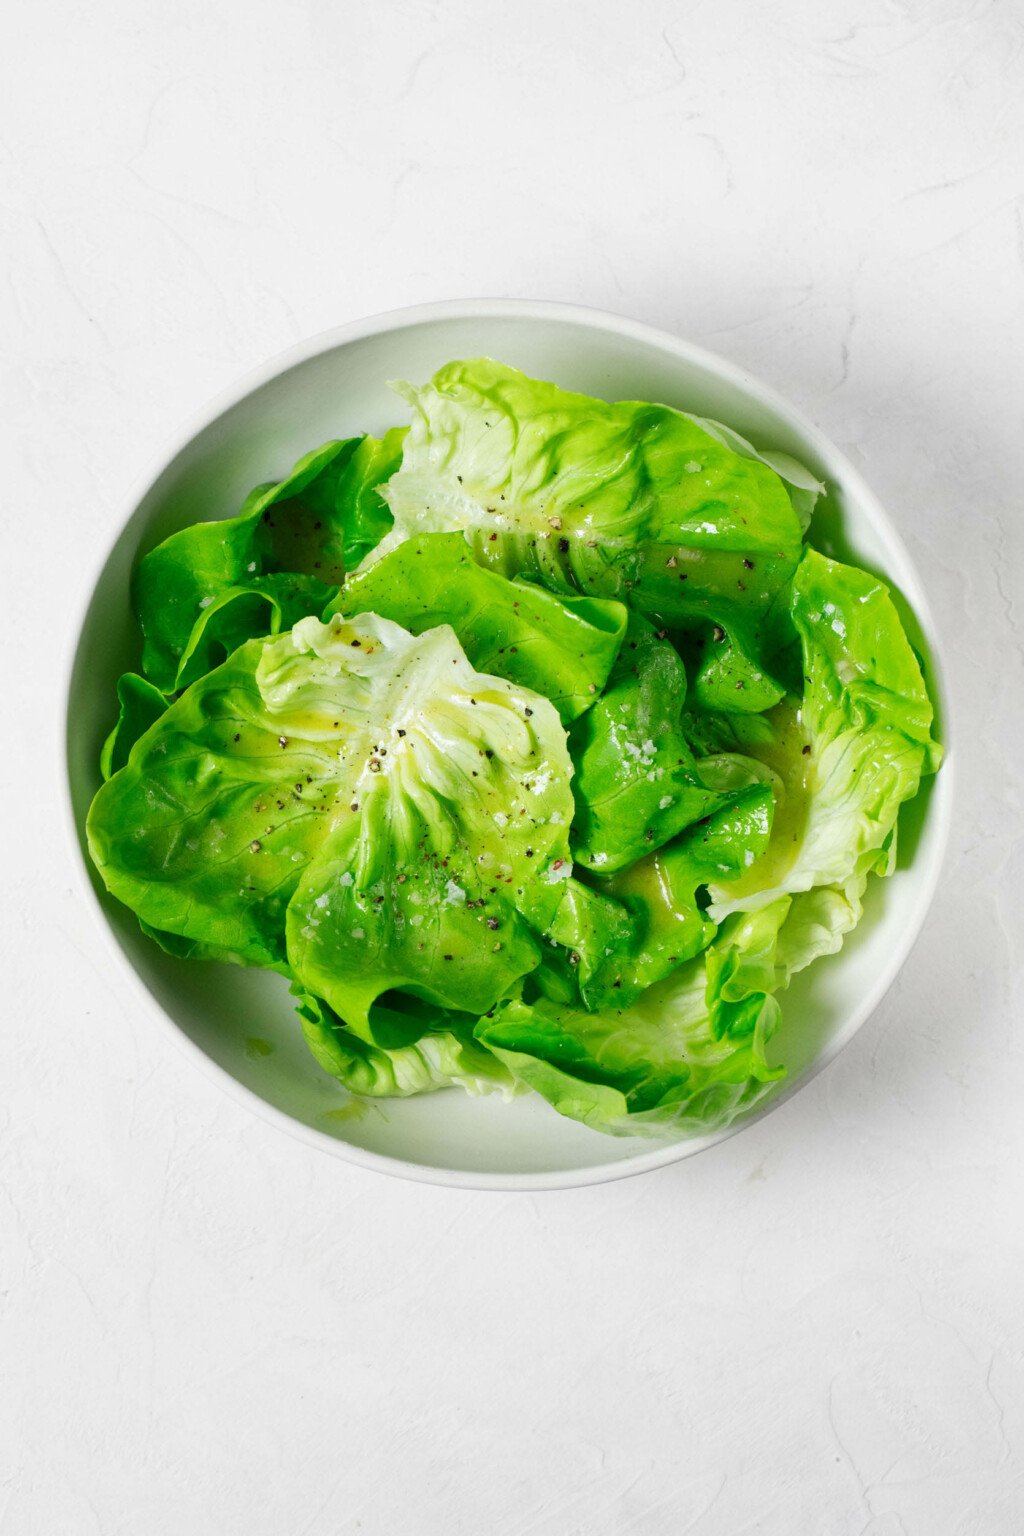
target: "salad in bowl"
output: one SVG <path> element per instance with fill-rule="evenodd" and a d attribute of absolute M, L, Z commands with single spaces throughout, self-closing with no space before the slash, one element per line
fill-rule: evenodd
<path fill-rule="evenodd" d="M 187 962 L 223 961 L 287 977 L 306 1041 L 319 1066 L 358 1098 L 405 1097 L 455 1085 L 475 1095 L 536 1093 L 561 1114 L 602 1133 L 682 1137 L 722 1130 L 775 1089 L 787 1067 L 772 1051 L 791 977 L 837 951 L 860 918 L 866 887 L 894 869 L 898 813 L 942 759 L 920 662 L 884 580 L 814 548 L 814 510 L 823 485 L 792 457 L 753 446 L 727 425 L 662 405 L 576 395 L 486 357 L 450 362 L 425 383 L 394 386 L 412 417 L 378 436 L 343 437 L 311 448 L 279 482 L 257 486 L 237 513 L 176 531 L 137 562 L 131 592 L 141 642 L 137 667 L 121 677 L 86 830 L 90 855 L 108 891 L 135 914 L 149 941 Z"/>

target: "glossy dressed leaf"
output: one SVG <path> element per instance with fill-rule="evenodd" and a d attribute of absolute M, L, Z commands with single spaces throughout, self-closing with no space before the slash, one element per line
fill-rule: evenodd
<path fill-rule="evenodd" d="M 252 639 L 235 652 L 229 660 L 186 690 L 137 742 L 126 765 L 99 790 L 90 810 L 87 827 L 91 855 L 108 888 L 149 926 L 255 965 L 284 965 L 284 912 L 303 866 L 324 839 L 336 793 L 336 753 L 308 741 L 280 744 L 280 726 L 267 714 L 255 676 L 265 642 Z"/>
<path fill-rule="evenodd" d="M 380 560 L 349 577 L 332 605 L 333 610 L 350 614 L 375 611 L 417 634 L 443 623 L 451 624 L 473 666 L 545 694 L 567 724 L 591 706 L 606 681 L 625 637 L 627 612 L 620 603 L 570 595 L 558 596 L 533 583 L 509 580 L 475 563 L 461 534 L 438 534 L 408 539 Z"/>
<path fill-rule="evenodd" d="M 934 771 L 941 754 L 931 738 L 932 709 L 918 663 L 885 586 L 867 573 L 835 563 L 808 549 L 793 583 L 789 606 L 801 639 L 805 682 L 802 702 L 791 700 L 762 717 L 769 731 L 760 741 L 750 740 L 745 750 L 770 768 L 780 789 L 774 835 L 765 854 L 736 881 L 714 888 L 712 914 L 719 921 L 733 911 L 751 910 L 783 894 L 841 885 L 860 872 L 885 872 L 890 867 L 899 805 L 916 793 L 923 773 Z"/>
<path fill-rule="evenodd" d="M 425 387 L 397 386 L 414 413 L 401 468 L 384 491 L 396 522 L 377 555 L 416 533 L 461 531 L 479 561 L 508 575 L 531 573 L 552 588 L 622 598 L 644 613 L 671 624 L 702 620 L 724 626 L 736 646 L 761 666 L 787 635 L 785 606 L 776 602 L 799 559 L 802 534 L 818 482 L 780 457 L 775 468 L 738 435 L 666 407 L 639 402 L 609 403 L 560 390 L 486 358 L 448 364 Z"/>
<path fill-rule="evenodd" d="M 247 639 L 286 628 L 303 615 L 321 609 L 344 574 L 341 522 L 334 516 L 338 483 L 360 439 L 330 442 L 303 457 L 282 481 L 254 489 L 236 518 L 194 524 L 170 536 L 142 559 L 133 578 L 133 602 L 144 640 L 143 669 L 152 683 L 164 692 L 174 692 L 209 670 Z"/>
<path fill-rule="evenodd" d="M 455 875 L 429 882 L 431 932 L 448 932 L 457 921 L 476 943 L 492 915 L 500 925 L 490 944 L 508 941 L 504 959 L 493 954 L 494 996 L 499 996 L 512 968 L 536 964 L 536 943 L 522 932 L 514 908 L 531 883 L 556 879 L 567 864 L 571 766 L 559 717 L 547 699 L 472 669 L 449 627 L 414 636 L 382 618 L 336 616 L 329 625 L 305 619 L 288 635 L 244 644 L 224 665 L 193 684 L 139 740 L 126 766 L 99 791 L 87 824 L 93 858 L 109 888 L 153 928 L 254 964 L 312 968 L 312 990 L 337 1006 L 343 994 L 356 1017 L 364 1018 L 371 998 L 395 983 L 391 969 L 377 976 L 362 947 L 353 965 L 351 932 L 336 931 L 337 961 L 309 941 L 322 906 L 341 911 L 348 902 L 379 895 L 378 881 L 389 880 L 391 918 L 405 915 L 411 891 L 396 895 L 398 877 L 448 858 L 466 890 L 494 905 L 467 912 L 448 902 Z M 300 911 L 285 936 L 286 911 L 301 882 Z M 325 979 L 320 973 L 345 961 L 341 974 Z M 419 971 L 413 979 L 432 992 Z"/>
<path fill-rule="evenodd" d="M 363 439 L 346 465 L 339 487 L 339 502 L 343 515 L 343 562 L 346 571 L 353 571 L 366 556 L 391 531 L 392 517 L 382 495 L 383 486 L 400 467 L 407 428 L 390 429 L 379 441 L 369 437 Z"/>
<path fill-rule="evenodd" d="M 676 650 L 644 620 L 633 615 L 623 648 L 604 693 L 571 732 L 570 745 L 576 772 L 574 783 L 576 814 L 573 830 L 574 857 L 584 867 L 604 875 L 623 868 L 667 841 L 716 807 L 721 797 L 702 783 L 694 757 L 681 730 L 681 714 L 686 692 L 686 674 Z"/>
<path fill-rule="evenodd" d="M 673 841 L 612 876 L 585 885 L 574 879 L 565 882 L 554 910 L 541 911 L 536 896 L 527 916 L 568 954 L 568 967 L 560 966 L 560 985 L 548 994 L 561 1001 L 580 1002 L 590 1011 L 627 1005 L 705 948 L 715 936 L 715 925 L 706 916 L 702 894 L 710 881 L 736 875 L 751 864 L 768 845 L 773 811 L 772 786 L 758 781 L 728 794 L 716 812 L 685 831 Z"/>
<path fill-rule="evenodd" d="M 716 1035 L 707 1003 L 704 959 L 700 955 L 628 1007 L 593 1013 L 540 999 L 532 1003 L 511 1002 L 477 1026 L 477 1037 L 505 1064 L 516 1081 L 539 1092 L 560 1113 L 606 1133 L 622 1135 L 698 1134 L 722 1128 L 764 1096 L 781 1074 L 768 1064 L 764 1050 L 779 1016 L 774 1002 L 761 1008 L 753 1027 L 741 1039 Z"/>
<path fill-rule="evenodd" d="M 442 814 L 429 823 L 415 812 L 392 818 L 388 787 L 382 782 L 367 792 L 360 821 L 340 831 L 300 882 L 287 913 L 287 943 L 290 965 L 306 988 L 325 998 L 355 1032 L 371 1040 L 370 1008 L 385 993 L 399 988 L 442 1008 L 484 1013 L 512 991 L 516 982 L 535 968 L 541 959 L 540 944 L 495 877 L 483 877 L 453 818 L 449 825 Z"/>
<path fill-rule="evenodd" d="M 132 673 L 126 673 L 118 680 L 117 693 L 119 712 L 115 725 L 105 741 L 101 752 L 100 767 L 104 779 L 108 779 L 126 764 L 132 746 L 164 712 L 167 707 L 167 698 L 144 678 Z"/>
<path fill-rule="evenodd" d="M 144 639 L 143 668 L 148 678 L 165 693 L 181 689 L 211 669 L 247 639 L 288 629 L 303 616 L 321 612 L 345 574 L 386 532 L 392 522 L 379 489 L 400 463 L 404 430 L 394 430 L 380 440 L 355 438 L 329 443 L 302 458 L 281 482 L 256 488 L 247 499 L 237 518 L 199 523 L 174 534 L 142 559 L 133 579 L 133 601 Z"/>

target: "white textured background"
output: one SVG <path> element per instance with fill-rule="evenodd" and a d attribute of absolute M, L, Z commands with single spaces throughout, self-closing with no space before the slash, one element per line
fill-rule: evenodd
<path fill-rule="evenodd" d="M 116 1536 L 462 1536 L 1018 1536 L 1024 1528 L 1024 1025 L 1021 1017 L 1024 381 L 1024 5 L 1013 0 L 726 0 L 308 1 L 38 0 L 6 10 L 0 49 L 3 691 L 0 1053 L 0 1534 Z M 752 368 L 794 399 L 860 463 L 903 529 L 949 638 L 960 776 L 958 818 L 943 891 L 898 986 L 838 1064 L 765 1122 L 687 1165 L 620 1185 L 536 1198 L 409 1188 L 329 1160 L 254 1120 L 189 1067 L 125 998 L 74 883 L 58 817 L 54 678 L 84 574 L 112 533 L 121 499 L 181 419 L 246 368 L 306 333 L 381 308 L 452 295 L 521 295 L 591 302 L 669 327 Z"/>

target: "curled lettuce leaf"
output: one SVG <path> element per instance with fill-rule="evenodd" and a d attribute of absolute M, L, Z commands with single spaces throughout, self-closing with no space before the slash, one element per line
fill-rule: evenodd
<path fill-rule="evenodd" d="M 560 1113 L 609 1134 L 658 1136 L 709 1133 L 723 1129 L 766 1097 L 785 1077 L 784 1065 L 769 1061 L 768 1046 L 782 1020 L 777 994 L 787 986 L 792 976 L 821 956 L 835 952 L 858 918 L 865 875 L 850 881 L 845 892 L 834 889 L 782 896 L 752 913 L 740 913 L 728 919 L 705 950 L 627 1004 L 594 1011 L 548 996 L 511 1001 L 477 1024 L 476 1037 L 503 1062 L 517 1084 L 537 1090 Z"/>
<path fill-rule="evenodd" d="M 577 809 L 573 832 L 574 856 L 580 865 L 599 874 L 612 874 L 665 843 L 686 826 L 709 813 L 719 802 L 719 795 L 703 783 L 680 724 L 686 689 L 686 673 L 677 651 L 643 619 L 633 615 L 622 650 L 600 699 L 574 728 L 570 740 L 576 775 L 574 786 Z"/>
<path fill-rule="evenodd" d="M 451 624 L 473 666 L 546 695 L 566 724 L 587 710 L 604 686 L 625 637 L 627 614 L 622 604 L 585 597 L 556 596 L 536 584 L 518 580 L 511 582 L 474 562 L 459 534 L 436 534 L 405 540 L 379 561 L 348 577 L 332 608 L 346 613 L 375 612 L 418 634 L 444 623 Z"/>
<path fill-rule="evenodd" d="M 440 811 L 431 826 L 415 809 L 392 820 L 385 788 L 370 794 L 362 824 L 345 829 L 326 846 L 323 857 L 304 876 L 290 902 L 286 919 L 289 963 L 302 985 L 326 998 L 352 1029 L 370 1039 L 372 1005 L 386 992 L 399 989 L 444 1008 L 484 1012 L 512 991 L 516 982 L 535 968 L 541 959 L 540 945 L 497 873 L 482 874 L 453 820 Z"/>
<path fill-rule="evenodd" d="M 401 467 L 384 491 L 396 525 L 368 559 L 379 559 L 404 539 L 423 533 L 461 531 L 478 561 L 507 575 L 530 573 L 555 590 L 623 598 L 640 611 L 670 624 L 703 621 L 724 627 L 733 645 L 762 670 L 788 635 L 785 606 L 777 602 L 799 559 L 802 535 L 816 483 L 803 470 L 792 484 L 737 434 L 663 406 L 631 401 L 612 404 L 564 391 L 487 359 L 448 364 L 426 386 L 395 385 L 414 410 Z"/>
<path fill-rule="evenodd" d="M 373 548 L 380 543 L 392 526 L 392 518 L 383 496 L 383 487 L 401 465 L 406 431 L 405 427 L 390 429 L 379 441 L 368 436 L 362 439 L 345 468 L 339 487 L 338 506 L 342 521 L 342 552 L 345 571 L 353 571 Z"/>
<path fill-rule="evenodd" d="M 255 675 L 265 642 L 252 639 L 235 651 L 228 661 L 189 687 L 136 743 L 125 766 L 100 789 L 90 808 L 87 827 L 91 856 L 108 888 L 152 928 L 257 966 L 284 966 L 284 912 L 302 868 L 323 839 L 337 792 L 337 754 L 310 741 L 280 742 L 281 731 L 266 713 Z"/>
<path fill-rule="evenodd" d="M 709 634 L 698 637 L 697 644 L 702 653 L 693 677 L 692 698 L 697 709 L 709 712 L 722 711 L 756 715 L 770 708 L 783 698 L 785 689 L 731 641 L 720 626 L 714 626 Z"/>
<path fill-rule="evenodd" d="M 100 768 L 104 779 L 108 779 L 126 764 L 132 746 L 167 708 L 167 698 L 144 678 L 134 673 L 126 673 L 118 680 L 117 691 L 119 710 L 117 721 L 105 741 L 100 755 Z"/>
<path fill-rule="evenodd" d="M 280 483 L 257 487 L 247 499 L 239 515 L 231 519 L 198 523 L 170 536 L 142 559 L 133 578 L 133 602 L 143 637 L 143 669 L 148 679 L 165 693 L 180 689 L 221 661 L 247 639 L 286 628 L 301 617 L 322 607 L 344 575 L 341 526 L 334 514 L 338 483 L 360 440 L 331 441 L 302 458 Z"/>
<path fill-rule="evenodd" d="M 692 1134 L 720 1129 L 762 1099 L 782 1074 L 766 1060 L 766 1045 L 778 1021 L 778 1006 L 769 998 L 733 1033 L 719 1033 L 708 1003 L 705 959 L 699 956 L 626 1008 L 592 1012 L 540 998 L 532 1003 L 513 1000 L 477 1025 L 476 1036 L 507 1068 L 516 1082 L 537 1091 L 560 1113 L 609 1134 L 662 1136 L 683 1131 Z"/>
<path fill-rule="evenodd" d="M 379 442 L 368 438 L 330 442 L 303 457 L 281 482 L 254 489 L 236 518 L 195 524 L 171 536 L 142 559 L 133 578 L 133 602 L 144 640 L 143 671 L 156 688 L 167 693 L 183 688 L 216 665 L 247 639 L 290 628 L 299 618 L 321 611 L 343 579 L 346 567 L 357 563 L 388 529 L 391 518 L 378 492 L 400 461 L 403 432 L 395 430 Z"/>
<path fill-rule="evenodd" d="M 616 957 L 615 971 L 623 972 L 624 1001 L 664 978 L 679 964 L 700 952 L 715 935 L 715 927 L 706 914 L 700 895 L 712 880 L 739 874 L 768 846 L 774 808 L 771 787 L 759 782 L 728 795 L 714 813 L 688 829 L 668 845 L 602 882 L 601 889 L 623 904 L 638 919 L 639 931 L 635 954 Z"/>
<path fill-rule="evenodd" d="M 761 462 L 773 470 L 785 484 L 788 495 L 800 522 L 801 528 L 805 533 L 809 527 L 816 502 L 825 490 L 824 484 L 801 463 L 788 454 L 776 449 L 758 450 L 743 436 L 727 425 L 704 417 L 692 416 L 692 420 L 710 436 L 740 456 Z"/>
<path fill-rule="evenodd" d="M 368 1097 L 403 1097 L 458 1086 L 473 1096 L 496 1093 L 508 1100 L 523 1091 L 499 1059 L 473 1039 L 472 1025 L 461 1024 L 452 1017 L 437 1020 L 432 1028 L 422 1025 L 409 1031 L 405 1014 L 377 1004 L 372 1011 L 375 1037 L 385 1038 L 389 1024 L 396 1034 L 387 1044 L 365 1039 L 349 1030 L 332 1010 L 317 997 L 300 992 L 298 1010 L 305 1038 L 317 1063 L 354 1095 Z"/>
<path fill-rule="evenodd" d="M 293 641 L 298 657 L 274 642 L 265 651 L 260 683 L 278 718 L 297 717 L 310 729 L 327 686 L 328 714 L 350 707 L 350 736 L 338 749 L 339 757 L 366 761 L 352 787 L 354 814 L 336 830 L 320 862 L 306 872 L 289 907 L 287 925 L 289 962 L 304 985 L 327 1000 L 352 1028 L 367 1027 L 369 1005 L 384 991 L 401 987 L 442 1006 L 485 1012 L 540 960 L 538 943 L 516 909 L 534 882 L 557 884 L 569 872 L 570 764 L 560 721 L 549 700 L 472 668 L 448 625 L 415 637 L 379 616 L 356 617 L 349 626 L 337 615 L 329 628 L 304 620 Z M 361 692 L 339 702 L 333 679 L 353 669 L 351 649 L 357 628 L 363 672 Z"/>
<path fill-rule="evenodd" d="M 790 596 L 791 615 L 801 639 L 804 682 L 803 699 L 789 701 L 762 717 L 768 732 L 747 742 L 746 753 L 766 764 L 779 787 L 779 811 L 769 849 L 735 882 L 713 886 L 711 914 L 716 919 L 773 902 L 779 895 L 826 887 L 841 888 L 862 874 L 888 872 L 894 856 L 898 808 L 917 792 L 922 775 L 936 770 L 942 754 L 932 738 L 933 711 L 917 660 L 884 583 L 865 572 L 839 564 L 808 548 L 794 579 Z"/>
<path fill-rule="evenodd" d="M 474 671 L 448 626 L 415 637 L 382 617 L 335 615 L 327 626 L 310 617 L 285 636 L 246 642 L 224 665 L 196 682 L 157 719 L 92 804 L 88 825 L 91 853 L 108 887 L 151 928 L 252 964 L 286 967 L 349 1022 L 366 1026 L 368 1008 L 379 994 L 401 984 L 440 1004 L 483 1011 L 538 962 L 537 944 L 517 910 L 533 882 L 556 885 L 570 874 L 571 764 L 559 716 L 550 701 L 501 679 Z"/>
<path fill-rule="evenodd" d="M 510 1001 L 476 1026 L 476 1036 L 507 1067 L 517 1084 L 535 1089 L 561 1114 L 613 1135 L 695 1135 L 721 1130 L 766 1097 L 786 1073 L 768 1058 L 768 1046 L 782 1018 L 777 996 L 794 974 L 824 954 L 834 954 L 859 916 L 863 876 L 849 883 L 846 891 L 812 891 L 780 897 L 766 907 L 731 917 L 708 945 L 670 975 L 623 1006 L 608 1006 L 596 1012 L 549 997 Z M 743 839 L 715 838 L 719 863 L 743 864 Z"/>
<path fill-rule="evenodd" d="M 704 897 L 709 880 L 739 873 L 768 845 L 773 808 L 772 787 L 757 780 L 723 797 L 721 807 L 666 845 L 607 878 L 570 878 L 558 887 L 530 892 L 522 910 L 555 948 L 545 953 L 543 965 L 530 978 L 522 996 L 529 1003 L 535 988 L 552 1001 L 582 1006 L 589 1011 L 624 1007 L 702 950 L 715 937 L 716 928 L 706 915 Z"/>
<path fill-rule="evenodd" d="M 523 909 L 533 926 L 547 938 L 549 945 L 542 967 L 531 977 L 529 985 L 557 1000 L 599 1008 L 613 983 L 612 972 L 617 957 L 637 953 L 640 926 L 624 904 L 572 877 L 557 885 L 535 887 L 525 895 Z"/>

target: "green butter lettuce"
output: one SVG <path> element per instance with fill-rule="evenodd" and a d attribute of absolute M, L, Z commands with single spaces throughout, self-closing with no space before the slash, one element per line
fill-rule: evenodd
<path fill-rule="evenodd" d="M 564 732 L 552 704 L 540 696 L 473 669 L 449 626 L 414 637 L 378 616 L 358 616 L 348 625 L 338 615 L 327 628 L 307 619 L 298 629 L 316 654 L 316 665 L 274 643 L 263 672 L 265 696 L 291 717 L 333 728 L 326 716 L 350 706 L 350 734 L 337 751 L 360 765 L 350 789 L 355 812 L 339 824 L 321 861 L 306 872 L 288 911 L 288 953 L 296 975 L 354 1027 L 366 1027 L 368 1006 L 385 990 L 402 987 L 441 1005 L 483 1012 L 538 963 L 538 944 L 516 909 L 533 883 L 557 885 L 569 872 L 568 831 L 573 809 Z M 343 676 L 351 689 L 353 633 L 361 637 L 361 692 L 347 699 L 333 682 Z"/>
<path fill-rule="evenodd" d="M 250 639 L 223 664 L 189 687 L 135 743 L 124 766 L 100 789 L 90 809 L 87 828 L 91 855 L 109 890 L 134 910 L 150 928 L 207 946 L 244 964 L 284 966 L 284 912 L 302 866 L 330 823 L 337 755 L 305 740 L 280 746 L 281 731 L 265 711 L 256 675 L 265 642 Z M 325 782 L 332 788 L 331 805 L 322 799 Z"/>
<path fill-rule="evenodd" d="M 384 788 L 369 797 L 359 824 L 339 832 L 304 877 L 289 904 L 286 927 L 289 963 L 303 985 L 329 1002 L 354 1031 L 369 1034 L 371 1007 L 383 993 L 398 988 L 443 1007 L 482 1013 L 511 992 L 516 982 L 535 968 L 540 958 L 540 945 L 496 874 L 482 875 L 453 825 L 436 815 L 433 826 L 415 810 L 389 825 L 392 806 L 381 803 L 389 793 Z"/>
<path fill-rule="evenodd" d="M 375 1035 L 384 1038 L 390 1025 L 397 1036 L 386 1043 L 371 1042 L 352 1032 L 322 1000 L 300 991 L 298 1010 L 305 1038 L 316 1061 L 353 1094 L 368 1097 L 406 1097 L 456 1085 L 474 1096 L 496 1093 L 509 1100 L 522 1090 L 500 1060 L 472 1037 L 472 1023 L 460 1024 L 453 1016 L 439 1017 L 432 1028 L 421 1023 L 409 1030 L 406 1016 L 383 1004 L 371 1010 Z"/>
<path fill-rule="evenodd" d="M 476 1037 L 498 1057 L 518 1084 L 538 1091 L 557 1111 L 605 1133 L 661 1136 L 682 1130 L 692 1133 L 719 1129 L 763 1098 L 781 1074 L 766 1060 L 765 1049 L 779 1015 L 773 999 L 758 1010 L 752 1026 L 732 1034 L 717 1034 L 708 1004 L 706 966 L 699 957 L 626 1008 L 591 1012 L 541 998 L 530 1004 L 513 1000 L 477 1025 Z"/>
<path fill-rule="evenodd" d="M 736 875 L 767 848 L 774 806 L 770 787 L 757 782 L 724 798 L 721 807 L 659 850 L 641 857 L 619 873 L 586 884 L 572 878 L 559 888 L 558 902 L 545 911 L 534 895 L 527 915 L 565 955 L 548 956 L 540 990 L 557 1001 L 580 1003 L 590 1011 L 627 1005 L 709 944 L 717 931 L 702 907 L 699 894 L 712 879 Z"/>
<path fill-rule="evenodd" d="M 201 676 L 248 638 L 289 628 L 300 618 L 325 607 L 348 567 L 354 566 L 387 529 L 391 520 L 378 489 L 400 463 L 403 432 L 393 430 L 381 442 L 368 438 L 331 442 L 303 457 L 281 482 L 254 489 L 236 518 L 197 524 L 171 536 L 142 559 L 135 574 L 132 599 L 143 636 L 143 671 L 156 688 L 171 693 Z"/>
<path fill-rule="evenodd" d="M 556 596 L 534 583 L 507 580 L 473 561 L 460 534 L 435 534 L 403 541 L 387 556 L 347 578 L 330 611 L 371 612 L 390 618 L 417 634 L 443 623 L 451 624 L 474 667 L 501 676 L 546 695 L 567 724 L 591 707 L 607 679 L 625 638 L 627 612 L 620 603 L 584 597 Z"/>
<path fill-rule="evenodd" d="M 746 749 L 775 773 L 782 813 L 777 820 L 777 835 L 763 855 L 737 882 L 712 887 L 714 919 L 772 902 L 778 894 L 836 886 L 871 872 L 888 873 L 894 860 L 897 816 L 901 804 L 917 792 L 922 775 L 937 770 L 942 753 L 932 738 L 933 711 L 917 661 L 885 585 L 876 578 L 808 549 L 794 578 L 790 598 L 792 619 L 801 639 L 804 682 L 803 700 L 792 700 L 763 717 L 769 732 Z"/>
<path fill-rule="evenodd" d="M 461 531 L 479 561 L 507 575 L 532 572 L 553 589 L 619 597 L 660 622 L 704 621 L 724 627 L 736 647 L 760 670 L 789 634 L 778 598 L 799 560 L 803 530 L 819 485 L 797 466 L 795 484 L 783 477 L 789 462 L 777 456 L 774 467 L 735 433 L 662 406 L 639 402 L 608 403 L 559 390 L 488 359 L 448 364 L 425 387 L 396 386 L 415 412 L 400 470 L 384 489 L 396 525 L 368 559 L 379 559 L 403 539 L 425 532 Z"/>
<path fill-rule="evenodd" d="M 720 1130 L 766 1097 L 786 1073 L 777 1032 L 792 976 L 838 950 L 860 919 L 869 880 L 893 871 L 900 809 L 942 760 L 922 670 L 883 581 L 821 555 L 807 542 L 820 482 L 785 454 L 755 448 L 727 426 L 651 403 L 590 400 L 482 358 L 448 364 L 425 386 L 396 386 L 412 409 L 412 426 L 325 444 L 248 499 L 237 517 L 176 532 L 139 562 L 132 590 L 143 641 L 139 669 L 123 675 L 87 827 L 90 854 L 105 884 L 170 956 L 272 968 L 289 978 L 309 1051 L 350 1095 L 397 1098 L 454 1086 L 507 1099 L 535 1090 L 558 1112 L 610 1135 L 676 1136 Z"/>
<path fill-rule="evenodd" d="M 693 677 L 692 690 L 693 702 L 701 711 L 752 714 L 759 714 L 781 701 L 785 694 L 785 688 L 775 681 L 729 639 L 718 625 L 711 630 L 710 644 L 703 635 L 702 655 Z"/>
<path fill-rule="evenodd" d="M 721 797 L 700 779 L 695 759 L 681 730 L 681 715 L 687 687 L 684 667 L 677 651 L 642 618 L 632 616 L 625 643 L 601 698 L 572 731 L 570 745 L 576 770 L 574 788 L 578 808 L 574 828 L 574 856 L 584 867 L 605 875 L 621 869 L 667 841 L 688 824 L 710 813 Z"/>
<path fill-rule="evenodd" d="M 337 507 L 342 521 L 342 552 L 345 571 L 353 571 L 392 527 L 392 517 L 383 497 L 383 487 L 401 466 L 406 428 L 393 428 L 378 441 L 368 436 L 362 439 L 348 463 L 338 489 Z"/>
<path fill-rule="evenodd" d="M 125 765 L 132 745 L 167 708 L 167 697 L 144 678 L 134 673 L 126 673 L 118 680 L 117 691 L 119 710 L 117 721 L 104 743 L 100 758 L 100 768 L 105 780 Z"/>
<path fill-rule="evenodd" d="M 859 900 L 831 892 L 781 898 L 753 913 L 730 918 L 707 949 L 628 1005 L 593 1012 L 541 998 L 531 1004 L 513 1000 L 477 1025 L 477 1036 L 504 1064 L 518 1085 L 535 1089 L 560 1112 L 610 1134 L 662 1136 L 679 1132 L 710 1133 L 721 1129 L 762 1100 L 784 1074 L 784 1068 L 769 1063 L 766 1049 L 780 1022 L 781 1010 L 776 995 L 796 972 L 824 954 L 834 953 L 859 914 Z"/>
<path fill-rule="evenodd" d="M 501 1060 L 519 1086 L 536 1090 L 561 1113 L 610 1134 L 662 1136 L 681 1132 L 708 1133 L 721 1129 L 762 1100 L 784 1074 L 784 1068 L 768 1063 L 767 1048 L 782 1016 L 776 993 L 785 988 L 793 975 L 823 955 L 835 952 L 860 914 L 860 896 L 866 875 L 850 882 L 846 894 L 831 889 L 781 897 L 752 913 L 736 914 L 717 931 L 707 918 L 706 949 L 624 1004 L 607 1004 L 597 1012 L 550 997 L 511 1001 L 477 1024 L 477 1038 Z M 726 835 L 719 842 L 719 854 L 734 866 L 735 854 Z"/>
<path fill-rule="evenodd" d="M 199 677 L 248 638 L 286 628 L 306 614 L 323 606 L 344 574 L 341 527 L 333 516 L 338 484 L 357 447 L 358 438 L 328 443 L 302 458 L 280 483 L 258 487 L 247 499 L 238 517 L 201 523 L 172 535 L 143 558 L 133 579 L 133 601 L 143 638 L 143 669 L 148 680 L 169 694 Z"/>
<path fill-rule="evenodd" d="M 537 945 L 516 908 L 533 883 L 556 886 L 570 873 L 571 765 L 559 716 L 548 699 L 472 669 L 450 627 L 415 636 L 376 615 L 334 616 L 328 625 L 307 617 L 287 635 L 247 642 L 225 663 L 188 688 L 146 732 L 92 804 L 88 824 L 91 853 L 107 884 L 151 928 L 251 964 L 287 969 L 352 1023 L 365 1025 L 368 1007 L 379 994 L 401 984 L 438 1003 L 484 1010 L 537 962 Z"/>
<path fill-rule="evenodd" d="M 670 973 L 679 964 L 700 952 L 712 939 L 716 930 L 698 899 L 711 881 L 736 876 L 768 846 L 773 814 L 773 799 L 770 787 L 757 782 L 724 798 L 721 807 L 665 846 L 602 882 L 601 889 L 623 904 L 639 920 L 639 935 L 634 954 L 616 957 L 611 966 L 627 997 L 637 996 Z"/>

